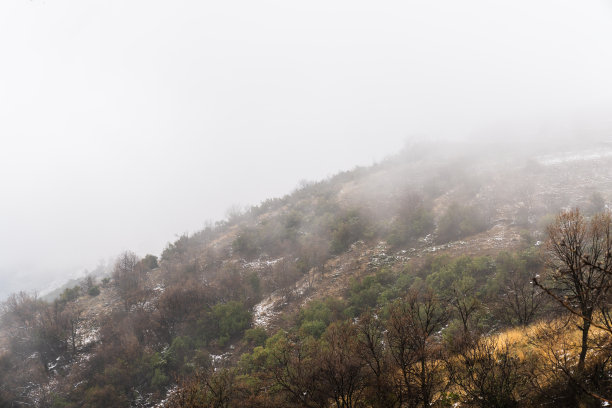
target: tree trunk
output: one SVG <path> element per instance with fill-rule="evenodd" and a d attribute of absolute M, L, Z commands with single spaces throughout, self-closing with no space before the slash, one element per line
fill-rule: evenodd
<path fill-rule="evenodd" d="M 578 370 L 581 376 L 583 374 L 584 370 L 586 356 L 588 349 L 588 336 L 591 323 L 589 318 L 583 317 L 582 332 L 581 353 L 580 351 L 578 366 Z"/>

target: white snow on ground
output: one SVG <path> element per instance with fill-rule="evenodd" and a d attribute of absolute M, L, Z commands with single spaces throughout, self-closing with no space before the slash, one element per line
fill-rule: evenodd
<path fill-rule="evenodd" d="M 216 371 L 220 364 L 221 364 L 227 359 L 231 356 L 232 352 L 227 352 L 222 354 L 216 355 L 212 354 L 210 355 L 212 362 L 213 369 Z"/>
<path fill-rule="evenodd" d="M 264 268 L 265 267 L 269 267 L 274 265 L 284 259 L 283 257 L 271 260 L 258 260 L 247 263 L 246 263 L 242 266 L 245 268 L 259 270 Z"/>
<path fill-rule="evenodd" d="M 77 332 L 77 335 L 80 339 L 80 343 L 82 347 L 84 347 L 99 341 L 99 330 L 96 328 L 88 330 L 85 327 Z"/>
<path fill-rule="evenodd" d="M 268 297 L 259 303 L 254 307 L 254 314 L 253 321 L 255 326 L 260 327 L 267 327 L 269 323 L 272 318 L 276 314 L 273 310 L 277 299 L 275 295 L 273 294 Z"/>
<path fill-rule="evenodd" d="M 605 158 L 612 157 L 612 150 L 593 150 L 577 153 L 561 153 L 554 155 L 549 155 L 541 156 L 535 159 L 541 164 L 544 165 L 555 165 L 563 163 L 570 162 L 586 160 L 595 160 Z"/>
<path fill-rule="evenodd" d="M 156 404 L 153 408 L 163 408 L 172 396 L 176 393 L 178 389 L 178 388 L 177 384 L 167 391 L 166 396 L 163 400 Z"/>

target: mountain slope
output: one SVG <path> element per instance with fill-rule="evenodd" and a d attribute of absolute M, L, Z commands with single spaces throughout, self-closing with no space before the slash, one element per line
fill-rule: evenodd
<path fill-rule="evenodd" d="M 24 295 L 13 297 L 4 307 L 0 365 L 2 402 L 50 406 L 153 406 L 173 392 L 178 381 L 187 381 L 199 372 L 235 365 L 280 329 L 319 339 L 337 320 L 356 319 L 370 308 L 385 308 L 414 289 L 429 285 L 444 293 L 449 287 L 444 274 L 467 270 L 477 279 L 478 302 L 492 302 L 477 312 L 483 314 L 479 324 L 491 331 L 513 324 L 491 299 L 504 291 L 494 285 L 504 272 L 504 259 L 511 259 L 531 274 L 537 267 L 537 248 L 545 238 L 543 228 L 559 210 L 578 206 L 588 213 L 600 212 L 612 196 L 612 168 L 607 147 L 546 154 L 516 151 L 492 152 L 479 146 L 433 145 L 413 147 L 377 165 L 345 172 L 323 181 L 306 184 L 285 197 L 272 199 L 190 236 L 182 236 L 163 251 L 157 266 L 135 258 L 129 265 L 130 253 L 119 256 L 112 281 L 95 283 L 101 293 L 91 296 L 81 289 L 66 292 L 52 304 Z"/>

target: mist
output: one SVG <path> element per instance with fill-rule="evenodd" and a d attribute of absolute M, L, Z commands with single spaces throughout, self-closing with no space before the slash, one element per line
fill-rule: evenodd
<path fill-rule="evenodd" d="M 5 0 L 0 8 L 0 298 L 20 289 L 43 290 L 52 282 L 73 276 L 128 248 L 139 254 L 158 253 L 178 234 L 198 231 L 207 221 L 223 219 L 229 207 L 250 205 L 292 191 L 302 179 L 317 180 L 358 165 L 370 165 L 400 150 L 408 142 L 416 140 L 481 140 L 493 143 L 515 140 L 552 145 L 561 138 L 607 138 L 612 127 L 612 47 L 612 4 L 607 1 L 412 1 L 408 2 L 324 1 L 295 2 L 265 1 L 177 1 Z"/>

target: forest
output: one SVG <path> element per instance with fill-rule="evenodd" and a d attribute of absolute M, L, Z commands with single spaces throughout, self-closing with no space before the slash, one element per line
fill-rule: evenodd
<path fill-rule="evenodd" d="M 25 292 L 13 294 L 2 304 L 0 344 L 0 406 L 5 407 L 337 407 L 602 407 L 612 402 L 612 312 L 612 217 L 606 206 L 610 195 L 601 179 L 609 177 L 610 168 L 588 162 L 545 165 L 532 158 L 503 157 L 489 160 L 467 153 L 456 161 L 444 160 L 445 151 L 423 156 L 419 150 L 409 149 L 376 165 L 344 172 L 322 181 L 305 183 L 289 194 L 231 214 L 225 219 L 168 244 L 162 254 L 140 257 L 129 250 L 119 255 L 104 276 L 90 276 L 50 300 Z"/>

